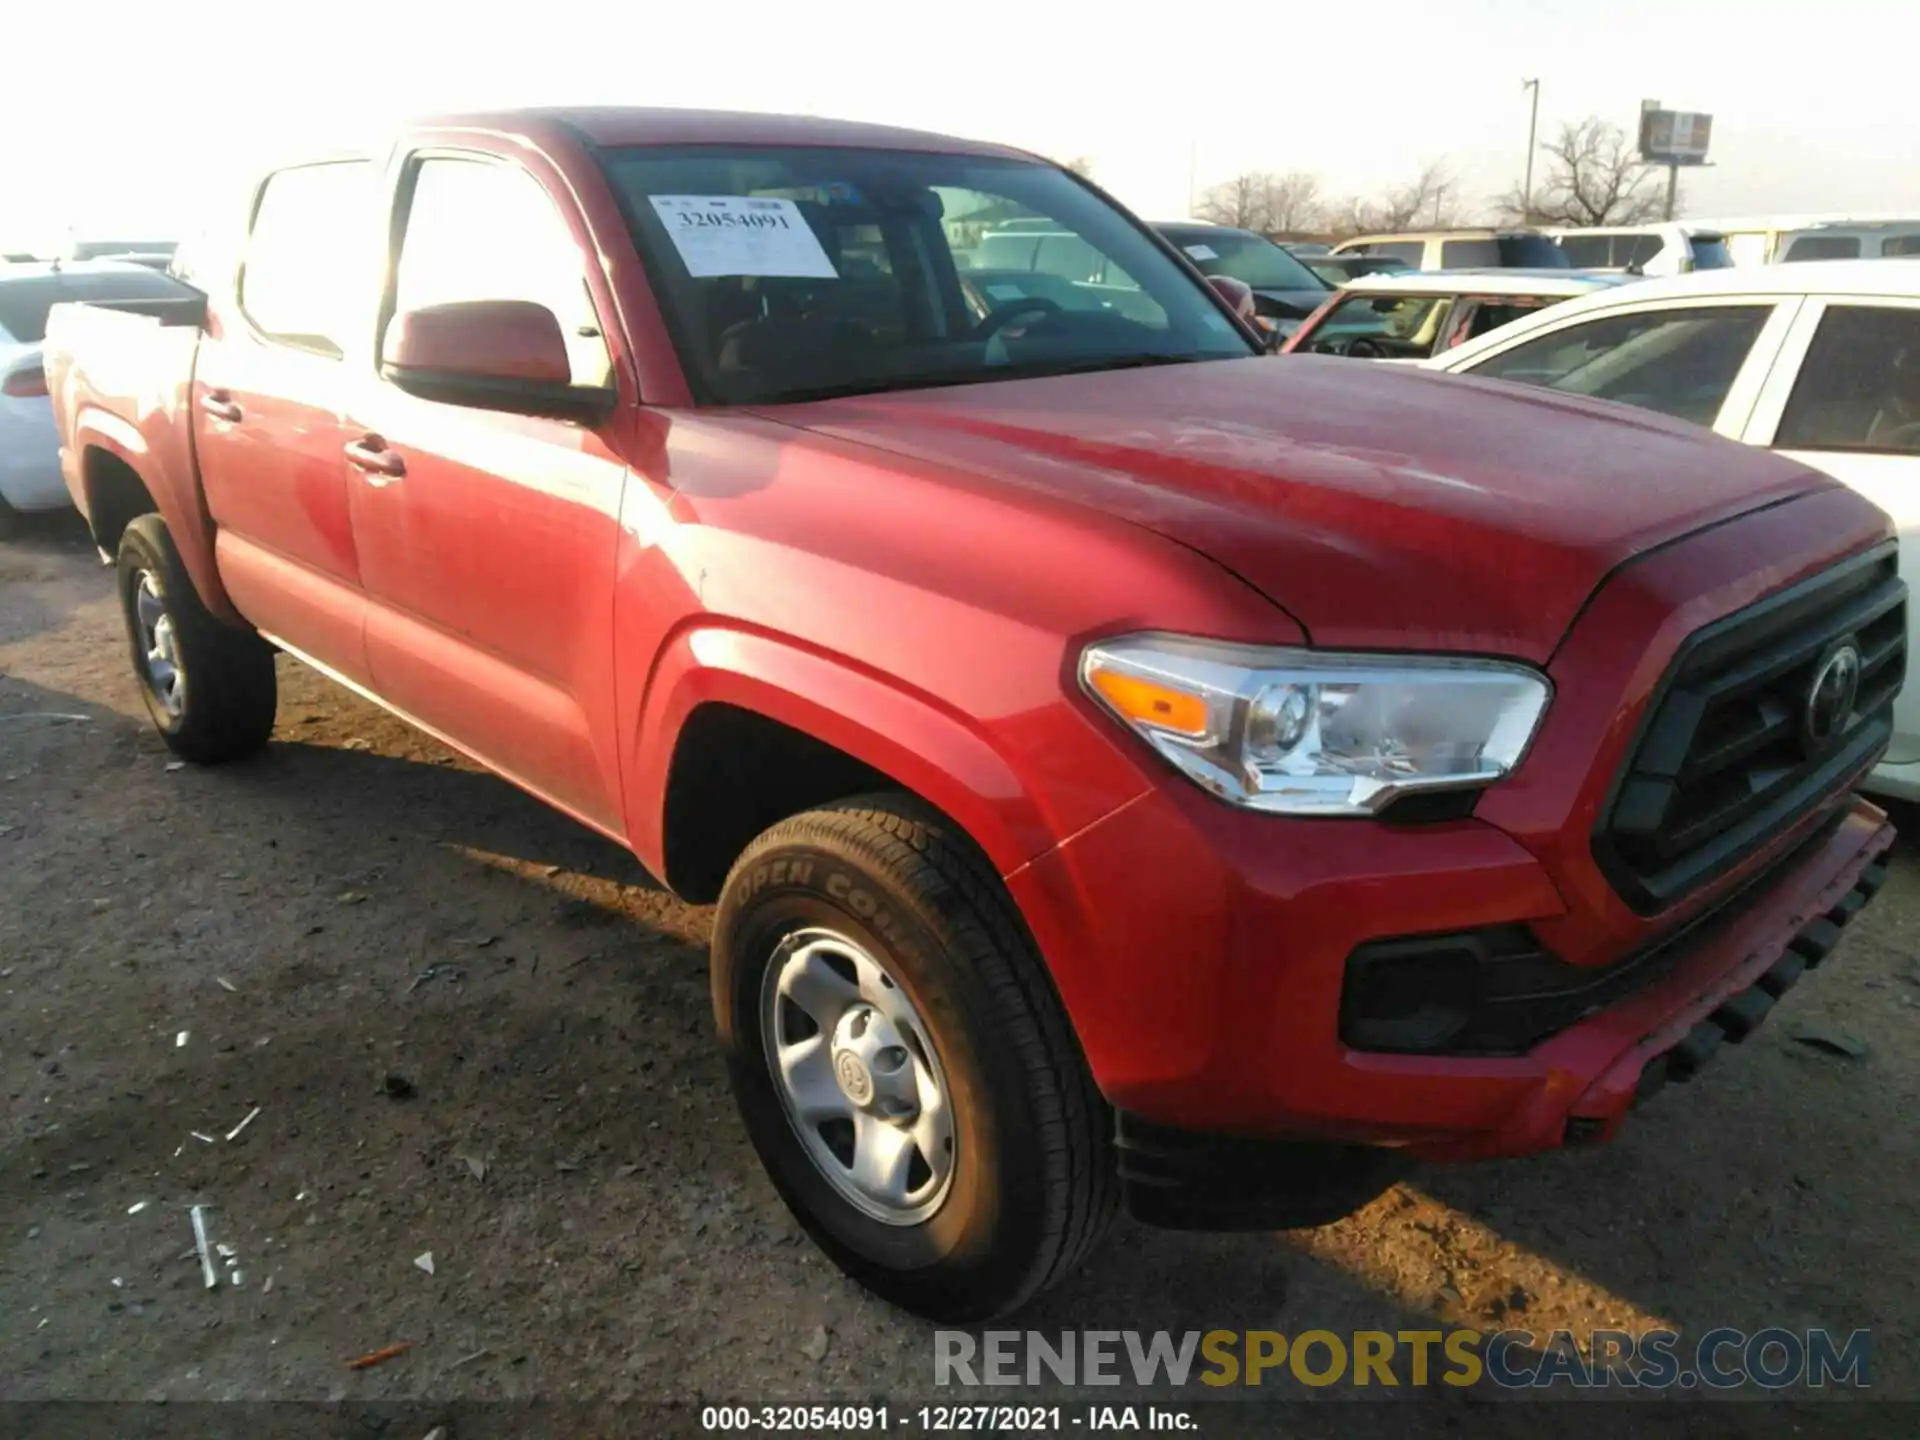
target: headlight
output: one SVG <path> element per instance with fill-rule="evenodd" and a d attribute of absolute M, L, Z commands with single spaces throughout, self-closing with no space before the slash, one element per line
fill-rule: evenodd
<path fill-rule="evenodd" d="M 1551 688 L 1545 676 L 1523 665 L 1484 660 L 1330 653 L 1237 645 L 1164 635 L 1138 635 L 1096 644 L 1082 654 L 1081 677 L 1089 692 L 1191 778 L 1223 798 L 1250 808 L 1286 814 L 1329 816 L 1372 815 L 1409 792 L 1484 786 L 1511 772 L 1523 756 L 1547 707 Z"/>

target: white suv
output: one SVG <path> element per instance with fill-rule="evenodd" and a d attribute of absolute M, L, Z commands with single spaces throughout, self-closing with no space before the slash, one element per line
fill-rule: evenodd
<path fill-rule="evenodd" d="M 1730 267 L 1733 262 L 1719 231 L 1677 222 L 1628 226 L 1555 229 L 1549 232 L 1573 268 L 1602 272 L 1630 272 L 1652 277 L 1668 277 L 1704 270 Z"/>

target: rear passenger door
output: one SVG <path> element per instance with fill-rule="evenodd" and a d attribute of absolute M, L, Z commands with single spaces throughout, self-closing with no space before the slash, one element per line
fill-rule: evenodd
<path fill-rule="evenodd" d="M 216 303 L 195 362 L 193 397 L 197 461 L 209 512 L 216 525 L 221 577 L 238 610 L 258 627 L 346 678 L 364 684 L 363 593 L 348 504 L 340 418 L 349 382 L 345 355 L 364 346 L 377 292 L 378 213 L 370 161 L 347 161 L 287 168 L 271 174 L 257 193 L 234 289 L 213 285 Z"/>
<path fill-rule="evenodd" d="M 402 391 L 369 369 L 352 398 L 346 434 L 362 455 L 388 456 L 387 469 L 354 470 L 349 483 L 354 534 L 369 602 L 365 643 L 375 690 L 387 702 L 578 818 L 606 831 L 623 831 L 611 685 L 614 566 L 625 466 L 609 442 L 619 412 L 600 424 L 514 414 L 425 399 Z M 512 298 L 546 306 L 560 322 L 577 386 L 602 387 L 614 383 L 608 324 L 590 291 L 585 257 L 594 252 L 543 183 L 513 158 L 475 151 L 430 151 L 410 155 L 401 166 L 395 208 L 393 274 L 381 315 L 459 301 Z"/>
<path fill-rule="evenodd" d="M 1834 476 L 1881 507 L 1891 516 L 1900 534 L 1900 576 L 1920 594 L 1920 441 L 1920 300 L 1877 298 L 1807 300 L 1754 411 L 1745 439 L 1770 447 Z M 1896 702 L 1894 738 L 1887 759 L 1894 764 L 1920 760 L 1920 686 L 1910 682 Z"/>

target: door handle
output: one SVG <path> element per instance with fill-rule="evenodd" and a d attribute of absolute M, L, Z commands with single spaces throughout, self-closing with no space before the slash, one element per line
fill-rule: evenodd
<path fill-rule="evenodd" d="M 344 452 L 349 462 L 367 474 L 374 485 L 383 485 L 402 478 L 405 473 L 404 460 L 398 453 L 388 448 L 380 437 L 371 435 L 345 444 Z"/>
<path fill-rule="evenodd" d="M 240 406 L 232 400 L 230 394 L 223 390 L 210 390 L 202 395 L 199 402 L 201 409 L 211 417 L 229 423 L 238 423 L 242 418 L 243 413 Z"/>

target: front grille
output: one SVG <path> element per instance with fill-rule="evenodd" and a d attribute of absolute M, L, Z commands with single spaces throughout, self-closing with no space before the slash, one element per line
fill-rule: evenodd
<path fill-rule="evenodd" d="M 1898 578 L 1896 548 L 1888 543 L 1702 629 L 1685 641 L 1651 703 L 1594 835 L 1595 860 L 1628 904 L 1643 915 L 1661 911 L 1733 866 L 1819 806 L 1883 751 L 1892 732 L 1892 704 L 1904 678 L 1906 659 L 1906 588 Z M 1806 723 L 1811 690 L 1826 661 L 1849 642 L 1860 654 L 1858 690 L 1852 713 L 1836 734 L 1818 740 Z"/>

